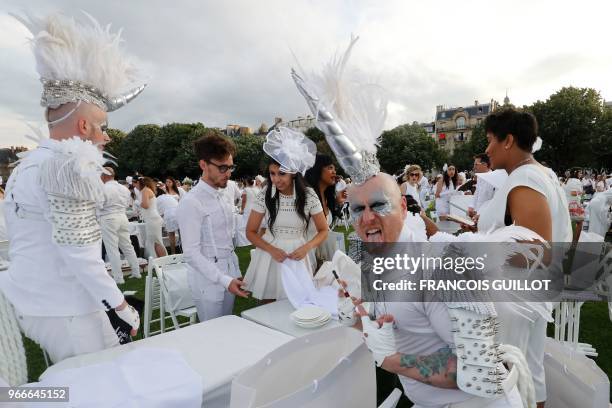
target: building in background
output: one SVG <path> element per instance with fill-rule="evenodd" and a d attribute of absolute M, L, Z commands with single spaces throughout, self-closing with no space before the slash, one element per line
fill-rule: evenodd
<path fill-rule="evenodd" d="M 232 137 L 240 136 L 249 135 L 253 134 L 252 129 L 249 127 L 239 125 L 235 124 L 228 124 L 225 129 L 223 133 L 227 136 Z"/>
<path fill-rule="evenodd" d="M 274 123 L 269 129 L 269 131 L 273 130 L 280 126 L 289 128 L 300 132 L 305 133 L 308 129 L 316 126 L 315 119 L 312 115 L 308 115 L 304 116 L 299 116 L 295 119 L 287 121 L 284 121 L 282 118 L 278 117 L 275 118 Z"/>
<path fill-rule="evenodd" d="M 498 107 L 499 103 L 492 98 L 488 103 L 481 104 L 477 99 L 472 106 L 460 107 L 448 107 L 441 105 L 437 105 L 433 132 L 432 134 L 440 146 L 451 153 L 456 147 L 470 139 L 471 133 L 474 127 L 484 120 L 487 115 Z M 504 98 L 504 104 L 509 104 L 509 97 Z"/>

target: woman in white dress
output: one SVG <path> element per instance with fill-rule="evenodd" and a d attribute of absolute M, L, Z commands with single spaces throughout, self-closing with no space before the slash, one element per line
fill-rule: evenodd
<path fill-rule="evenodd" d="M 336 169 L 331 157 L 327 155 L 318 153 L 316 157 L 314 166 L 306 171 L 305 178 L 309 186 L 312 187 L 320 202 L 324 213 L 327 226 L 330 230 L 335 218 L 339 218 L 336 194 Z M 311 261 L 316 268 L 318 262 L 323 261 L 330 261 L 338 247 L 335 237 L 331 234 L 328 234 L 328 238 L 318 247 L 311 251 L 309 254 Z M 311 221 L 308 226 L 308 238 L 311 239 L 317 234 L 317 229 L 315 223 Z"/>
<path fill-rule="evenodd" d="M 458 178 L 455 166 L 450 164 L 444 172 L 442 179 L 437 182 L 435 195 L 436 199 L 435 206 L 437 214 L 441 220 L 445 220 L 446 216 L 450 214 L 450 198 L 455 192 L 458 185 Z"/>
<path fill-rule="evenodd" d="M 327 238 L 328 230 L 321 205 L 314 191 L 305 185 L 302 173 L 314 163 L 316 148 L 313 142 L 306 138 L 299 132 L 282 127 L 268 134 L 264 150 L 272 159 L 268 167 L 267 184 L 255 201 L 246 228 L 247 237 L 256 248 L 244 278 L 247 290 L 251 292 L 254 298 L 267 301 L 286 297 L 282 283 L 279 264 L 288 259 L 303 261 L 311 275 L 315 272 L 307 253 L 319 245 Z M 317 234 L 311 239 L 307 241 L 307 230 L 310 219 L 316 224 Z M 263 236 L 259 236 L 259 229 L 264 218 L 266 231 Z"/>
<path fill-rule="evenodd" d="M 177 181 L 173 178 L 169 176 L 167 176 L 165 182 L 165 189 L 167 194 L 178 202 L 184 193 L 184 189 L 183 191 L 178 185 Z"/>
<path fill-rule="evenodd" d="M 261 186 L 265 178 L 259 175 L 255 179 L 249 178 L 246 181 L 246 187 L 242 189 L 241 204 L 241 210 L 242 214 L 235 214 L 237 219 L 236 222 L 237 228 L 234 240 L 236 246 L 238 247 L 251 245 L 251 243 L 246 236 L 246 226 L 252 209 L 256 200 L 257 196 L 262 190 Z"/>
<path fill-rule="evenodd" d="M 155 192 L 156 190 L 156 184 L 150 177 L 144 177 L 138 180 L 141 193 L 141 208 L 140 215 L 145 224 L 145 253 L 147 257 L 159 257 L 166 256 L 167 252 L 163 243 L 162 232 L 163 220 L 157 209 Z"/>
<path fill-rule="evenodd" d="M 535 232 L 549 242 L 572 242 L 572 231 L 566 195 L 554 172 L 536 161 L 532 154 L 541 142 L 534 148 L 537 138 L 537 121 L 531 114 L 513 109 L 505 109 L 491 114 L 485 119 L 485 128 L 489 144 L 486 150 L 493 169 L 504 169 L 509 175 L 504 184 L 480 213 L 477 226 L 480 232 L 490 232 L 508 225 L 522 226 Z M 534 316 L 533 321 L 512 319 L 513 312 L 508 310 L 508 303 L 496 303 L 497 311 L 502 323 L 500 327 L 500 342 L 515 345 L 524 352 L 533 377 L 538 404 L 539 408 L 546 399 L 546 391 L 544 375 L 544 342 L 547 324 L 545 316 Z M 551 310 L 550 303 L 545 309 Z"/>
<path fill-rule="evenodd" d="M 176 234 L 178 231 L 178 222 L 176 216 L 176 210 L 178 206 L 178 202 L 163 189 L 158 187 L 157 192 L 157 196 L 156 203 L 158 211 L 163 220 L 163 225 L 168 235 L 170 247 L 170 254 L 176 254 Z"/>

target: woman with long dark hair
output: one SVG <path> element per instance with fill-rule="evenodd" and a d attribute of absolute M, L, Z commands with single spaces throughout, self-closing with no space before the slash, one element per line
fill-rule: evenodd
<path fill-rule="evenodd" d="M 286 297 L 282 284 L 279 264 L 288 259 L 303 261 L 308 271 L 314 274 L 314 266 L 307 255 L 327 238 L 328 230 L 321 205 L 314 190 L 306 185 L 302 174 L 314 161 L 314 144 L 300 133 L 282 128 L 269 134 L 264 149 L 272 158 L 268 166 L 267 185 L 259 194 L 253 206 L 246 228 L 247 238 L 256 248 L 244 278 L 248 289 L 255 298 L 263 300 L 281 299 Z M 311 239 L 307 240 L 307 231 L 309 222 L 316 224 L 317 234 Z M 265 216 L 265 235 L 259 236 L 259 229 Z"/>
<path fill-rule="evenodd" d="M 165 180 L 165 186 L 167 195 L 173 198 L 178 202 L 184 193 L 174 178 L 170 176 L 168 176 Z"/>
<path fill-rule="evenodd" d="M 331 157 L 324 154 L 317 153 L 314 166 L 306 171 L 305 178 L 309 186 L 313 188 L 322 206 L 328 228 L 332 226 L 334 219 L 339 218 L 339 211 L 336 198 L 336 169 Z M 330 236 L 325 242 L 310 253 L 312 263 L 317 262 L 317 258 L 321 261 L 330 261 L 337 247 L 335 239 Z M 312 222 L 309 223 L 308 234 L 309 238 L 314 237 L 317 232 L 315 224 Z"/>
<path fill-rule="evenodd" d="M 437 182 L 435 196 L 436 200 L 435 205 L 436 211 L 440 219 L 444 220 L 449 213 L 450 215 L 450 198 L 455 192 L 458 185 L 458 177 L 456 169 L 454 165 L 449 165 L 443 173 L 442 179 Z"/>

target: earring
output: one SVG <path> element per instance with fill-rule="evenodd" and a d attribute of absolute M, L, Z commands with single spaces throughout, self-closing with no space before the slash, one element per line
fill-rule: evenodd
<path fill-rule="evenodd" d="M 271 197 L 275 197 L 276 193 L 276 187 L 272 182 L 271 193 Z"/>

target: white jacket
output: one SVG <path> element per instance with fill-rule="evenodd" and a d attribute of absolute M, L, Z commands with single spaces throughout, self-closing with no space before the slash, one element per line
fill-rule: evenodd
<path fill-rule="evenodd" d="M 101 257 L 101 243 L 98 224 L 95 220 L 95 201 L 72 197 L 66 192 L 75 191 L 83 196 L 101 194 L 101 180 L 99 187 L 94 180 L 100 175 L 91 169 L 98 168 L 103 161 L 101 153 L 90 143 L 74 138 L 66 141 L 45 140 L 25 157 L 13 172 L 7 184 L 4 208 L 10 244 L 9 255 L 11 260 L 8 272 L 0 273 L 0 289 L 20 313 L 33 316 L 67 316 L 82 315 L 119 306 L 124 300 L 122 293 L 107 272 Z M 51 188 L 46 188 L 55 182 L 55 195 L 50 195 Z M 53 172 L 49 164 L 55 160 L 58 164 Z M 78 174 L 87 173 L 88 181 L 79 178 Z M 66 211 L 58 210 L 58 205 L 70 207 Z"/>

